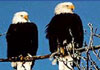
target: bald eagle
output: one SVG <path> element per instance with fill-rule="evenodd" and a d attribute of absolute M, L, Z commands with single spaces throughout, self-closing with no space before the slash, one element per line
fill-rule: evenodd
<path fill-rule="evenodd" d="M 59 70 L 69 70 L 74 69 L 72 68 L 76 65 L 72 63 L 70 66 L 70 62 L 67 62 L 68 61 L 76 62 L 80 63 L 80 60 L 77 58 L 73 58 L 67 53 L 70 52 L 68 53 L 73 54 L 73 50 L 75 54 L 77 52 L 72 49 L 75 48 L 81 48 L 83 43 L 83 34 L 84 36 L 82 22 L 79 16 L 75 13 L 73 11 L 75 7 L 73 4 L 74 3 L 68 2 L 64 2 L 59 4 L 58 4 L 55 9 L 55 16 L 51 19 L 50 23 L 47 26 L 46 33 L 46 37 L 49 41 L 50 48 L 50 52 L 53 53 L 59 50 L 58 49 L 59 47 L 60 51 L 60 52 L 63 56 L 61 58 L 64 62 L 65 60 L 65 63 L 64 63 L 60 61 L 59 62 Z M 57 46 L 60 45 L 60 47 Z M 67 65 L 67 66 L 65 65 L 66 63 Z M 67 61 L 66 60 L 67 58 Z"/>
<path fill-rule="evenodd" d="M 36 55 L 36 54 L 38 47 L 38 32 L 37 27 L 35 23 L 29 21 L 28 17 L 28 13 L 24 11 L 19 12 L 15 13 L 13 19 L 12 18 L 12 23 L 9 27 L 8 32 L 7 30 L 7 34 L 6 36 L 8 49 L 7 50 L 7 57 L 10 58 L 23 56 L 21 57 L 28 57 L 26 56 L 30 57 Z M 34 65 L 34 61 L 26 62 L 19 62 L 15 61 L 17 62 L 12 62 L 12 67 L 16 68 L 18 70 L 22 70 L 26 69 L 27 70 L 31 70 L 32 66 Z"/>

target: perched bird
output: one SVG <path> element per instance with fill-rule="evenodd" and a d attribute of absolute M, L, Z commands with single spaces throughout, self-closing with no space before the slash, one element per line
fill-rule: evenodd
<path fill-rule="evenodd" d="M 81 48 L 83 44 L 83 37 L 84 39 L 83 35 L 84 35 L 83 31 L 83 27 L 82 22 L 79 16 L 75 13 L 73 11 L 75 7 L 73 4 L 74 3 L 68 2 L 64 2 L 59 4 L 58 4 L 55 9 L 55 16 L 52 18 L 50 22 L 47 26 L 46 33 L 46 37 L 49 41 L 50 48 L 50 52 L 53 53 L 57 51 L 59 51 L 61 55 L 59 56 L 62 61 L 59 60 L 58 62 L 59 66 L 59 70 L 73 70 L 73 69 L 75 66 L 75 62 L 79 64 L 80 63 L 80 59 L 76 57 L 70 56 L 75 53 L 78 55 L 79 55 L 81 54 L 73 49 L 77 48 L 75 49 L 80 48 Z M 71 61 L 73 62 L 70 62 Z"/>
<path fill-rule="evenodd" d="M 7 53 L 7 57 L 10 58 L 14 58 L 18 57 L 17 58 L 21 57 L 21 59 L 25 58 L 26 57 L 31 57 L 35 55 L 36 55 L 38 47 L 38 32 L 37 27 L 35 23 L 29 21 L 28 14 L 27 12 L 23 11 L 15 13 L 13 18 L 12 20 L 12 24 L 10 25 L 8 30 L 7 33 L 6 37 L 7 41 L 7 48 L 8 46 Z M 33 66 L 35 61 L 26 62 L 28 61 L 26 61 L 20 62 L 14 61 L 16 62 L 12 62 L 12 67 L 13 67 L 17 70 L 31 70 Z"/>

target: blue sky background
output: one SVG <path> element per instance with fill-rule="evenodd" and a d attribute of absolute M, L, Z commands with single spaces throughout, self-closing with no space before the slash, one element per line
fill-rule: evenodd
<path fill-rule="evenodd" d="M 12 22 L 12 20 L 14 13 L 15 13 L 19 11 L 27 11 L 29 13 L 29 17 L 32 22 L 36 22 L 34 23 L 38 26 L 39 36 L 39 46 L 38 50 L 37 55 L 43 55 L 51 53 L 49 51 L 49 46 L 48 41 L 45 37 L 45 28 L 46 30 L 45 26 L 49 23 L 51 19 L 54 15 L 54 9 L 57 4 L 61 2 L 64 2 L 62 1 L 0 1 L 0 33 L 2 33 L 6 32 L 9 26 Z M 84 39 L 88 44 L 89 36 L 89 28 L 87 24 L 89 23 L 89 22 L 93 24 L 94 28 L 98 28 L 97 33 L 100 33 L 100 1 L 70 1 L 74 3 L 75 7 L 75 8 L 74 12 L 80 15 L 80 16 L 82 20 L 84 29 L 88 30 L 87 31 L 86 35 L 85 33 L 85 39 Z M 43 59 L 45 60 L 40 60 L 36 61 L 35 65 L 34 66 L 34 70 L 58 70 L 57 65 L 55 66 L 52 65 L 50 60 L 48 59 Z M 6 57 L 7 55 L 7 47 L 6 42 L 5 35 L 1 37 L 0 38 L 0 58 L 8 58 Z M 10 66 L 10 62 L 0 62 L 0 70 L 12 70 L 12 67 Z M 100 39 L 95 38 L 94 46 L 95 45 L 96 45 L 100 44 Z M 100 60 L 98 63 L 100 67 Z M 92 57 L 94 57 L 93 55 Z"/>

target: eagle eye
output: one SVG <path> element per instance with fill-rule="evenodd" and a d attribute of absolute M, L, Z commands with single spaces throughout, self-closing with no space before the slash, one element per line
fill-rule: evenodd
<path fill-rule="evenodd" d="M 23 17 L 23 15 L 19 15 L 22 17 Z"/>
<path fill-rule="evenodd" d="M 69 5 L 66 5 L 67 8 Z"/>

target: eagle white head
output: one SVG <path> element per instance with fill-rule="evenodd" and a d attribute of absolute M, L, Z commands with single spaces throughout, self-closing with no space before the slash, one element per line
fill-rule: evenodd
<path fill-rule="evenodd" d="M 55 14 L 57 15 L 63 13 L 73 13 L 73 11 L 75 7 L 74 7 L 73 3 L 69 2 L 65 2 L 58 4 L 55 9 Z"/>
<path fill-rule="evenodd" d="M 22 23 L 29 22 L 28 15 L 28 13 L 24 11 L 19 12 L 15 13 L 13 19 L 12 20 L 12 24 Z"/>

